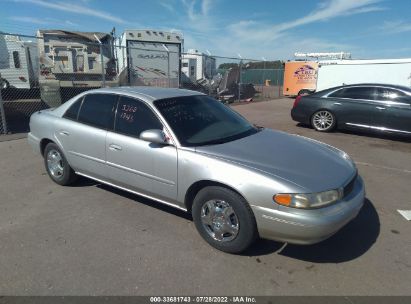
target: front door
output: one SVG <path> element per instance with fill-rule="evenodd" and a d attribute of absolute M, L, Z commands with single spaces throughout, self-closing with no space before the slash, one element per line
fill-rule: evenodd
<path fill-rule="evenodd" d="M 110 181 L 117 185 L 160 199 L 171 201 L 175 200 L 177 196 L 177 151 L 176 147 L 169 145 L 160 145 L 152 143 L 139 139 L 141 132 L 151 129 L 163 129 L 163 126 L 158 118 L 150 108 L 143 101 L 128 97 L 121 97 L 117 109 L 114 131 L 107 134 L 106 146 L 107 162 Z"/>
<path fill-rule="evenodd" d="M 385 116 L 384 127 L 398 132 L 407 134 L 411 134 L 411 96 L 410 96 L 399 90 L 391 88 L 379 87 L 377 89 L 377 99 L 382 103 L 385 110 Z"/>

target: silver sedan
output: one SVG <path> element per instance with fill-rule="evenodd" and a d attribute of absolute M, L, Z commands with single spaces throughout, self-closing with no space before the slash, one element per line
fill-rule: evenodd
<path fill-rule="evenodd" d="M 156 201 L 191 213 L 198 232 L 212 246 L 220 250 L 233 253 L 242 252 L 252 244 L 258 237 L 297 244 L 312 244 L 330 237 L 356 216 L 363 205 L 365 191 L 363 182 L 352 160 L 346 153 L 326 144 L 299 136 L 255 126 L 225 105 L 201 93 L 185 90 L 144 87 L 91 90 L 79 95 L 55 109 L 43 110 L 32 114 L 28 139 L 34 150 L 44 156 L 45 167 L 51 179 L 61 185 L 67 185 L 75 181 L 78 175 L 149 198 Z"/>

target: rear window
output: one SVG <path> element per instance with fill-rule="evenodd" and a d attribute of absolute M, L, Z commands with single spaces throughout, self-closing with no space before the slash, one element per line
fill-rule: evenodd
<path fill-rule="evenodd" d="M 73 103 L 65 113 L 63 117 L 68 119 L 77 120 L 78 113 L 80 108 L 81 102 L 83 100 L 81 97 L 80 99 Z"/>
<path fill-rule="evenodd" d="M 114 116 L 114 110 L 118 99 L 118 95 L 102 94 L 90 94 L 85 96 L 80 111 L 78 118 L 78 121 L 89 125 L 104 129 L 111 129 L 113 124 Z"/>

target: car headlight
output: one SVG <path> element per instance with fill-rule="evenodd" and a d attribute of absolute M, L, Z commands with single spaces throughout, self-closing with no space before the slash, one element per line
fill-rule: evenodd
<path fill-rule="evenodd" d="M 338 189 L 336 190 L 331 190 L 317 193 L 313 193 L 289 194 L 285 193 L 277 194 L 273 196 L 273 200 L 277 203 L 284 206 L 304 209 L 317 208 L 325 206 L 333 203 L 342 198 L 342 189 Z"/>

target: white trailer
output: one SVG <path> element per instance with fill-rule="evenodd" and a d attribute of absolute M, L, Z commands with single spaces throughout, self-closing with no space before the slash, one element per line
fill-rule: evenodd
<path fill-rule="evenodd" d="M 180 87 L 181 61 L 181 52 L 183 45 L 183 36 L 179 33 L 160 31 L 162 30 L 126 30 L 116 41 L 116 50 L 120 81 L 120 85 L 129 85 L 134 86 L 139 85 L 143 85 L 163 87 Z"/>
<path fill-rule="evenodd" d="M 212 79 L 213 76 L 216 75 L 216 59 L 209 55 L 205 54 L 193 49 L 189 49 L 187 53 L 182 56 L 182 72 L 192 81 L 196 81 L 202 79 Z"/>
<path fill-rule="evenodd" d="M 321 61 L 319 63 L 316 92 L 326 89 L 337 86 L 361 83 L 376 83 L 400 85 L 411 87 L 411 58 L 405 59 L 389 59 L 367 60 L 343 60 Z"/>
<path fill-rule="evenodd" d="M 30 41 L 23 41 L 17 36 L 0 34 L 0 75 L 1 73 L 0 84 L 1 88 L 5 88 L 12 87 L 20 89 L 29 89 L 38 85 L 38 60 L 37 43 Z"/>

